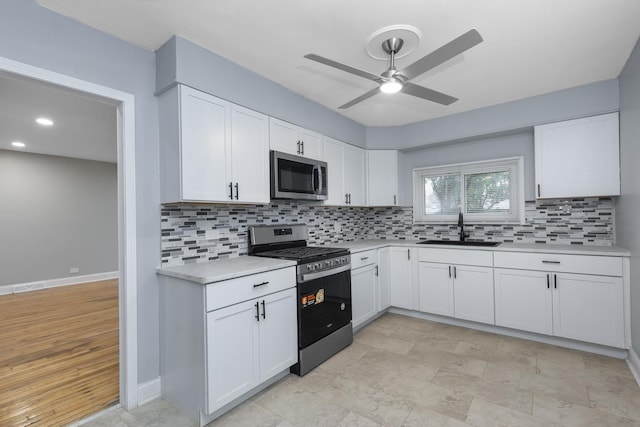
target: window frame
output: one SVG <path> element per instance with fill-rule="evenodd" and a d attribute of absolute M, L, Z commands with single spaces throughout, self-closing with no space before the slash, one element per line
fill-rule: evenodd
<path fill-rule="evenodd" d="M 524 224 L 525 216 L 524 183 L 524 156 L 513 157 L 463 163 L 417 168 L 413 169 L 413 223 L 432 223 L 457 222 L 458 214 L 434 215 L 428 215 L 423 212 L 425 203 L 424 178 L 432 176 L 453 175 L 459 175 L 461 184 L 460 204 L 466 223 L 513 223 Z M 466 213 L 466 184 L 465 175 L 505 171 L 509 169 L 512 183 L 511 191 L 510 206 L 514 207 L 510 212 L 490 213 Z"/>

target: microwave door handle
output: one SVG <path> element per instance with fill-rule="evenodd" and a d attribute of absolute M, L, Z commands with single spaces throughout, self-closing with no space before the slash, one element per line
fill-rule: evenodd
<path fill-rule="evenodd" d="M 323 179 L 322 168 L 319 166 L 317 166 L 318 174 L 318 194 L 322 194 L 323 190 Z"/>

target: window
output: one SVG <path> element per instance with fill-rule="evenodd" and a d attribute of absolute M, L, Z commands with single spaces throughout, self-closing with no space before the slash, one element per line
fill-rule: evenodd
<path fill-rule="evenodd" d="M 455 222 L 459 213 L 463 213 L 467 222 L 524 222 L 524 194 L 523 157 L 512 158 L 414 169 L 414 222 Z"/>

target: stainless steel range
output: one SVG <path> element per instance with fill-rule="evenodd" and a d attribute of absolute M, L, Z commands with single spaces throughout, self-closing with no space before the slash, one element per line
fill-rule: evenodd
<path fill-rule="evenodd" d="M 350 255 L 349 250 L 340 248 L 307 246 L 308 232 L 306 225 L 297 224 L 291 225 L 256 226 L 250 227 L 250 255 L 293 260 L 297 262 L 297 305 L 299 362 L 291 368 L 291 372 L 303 376 L 339 351 L 351 344 L 353 340 L 352 329 Z"/>

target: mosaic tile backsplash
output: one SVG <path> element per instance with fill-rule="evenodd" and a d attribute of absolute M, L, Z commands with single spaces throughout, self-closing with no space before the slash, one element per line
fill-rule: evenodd
<path fill-rule="evenodd" d="M 458 224 L 414 224 L 412 207 L 369 208 L 365 207 L 329 207 L 313 202 L 291 201 L 276 201 L 269 205 L 248 206 L 222 205 L 169 205 L 161 207 L 161 259 L 163 267 L 240 256 L 248 254 L 248 226 L 256 224 L 277 224 L 304 223 L 309 226 L 309 244 L 326 244 L 363 239 L 404 239 L 408 240 L 445 239 L 458 240 Z M 465 230 L 469 232 L 472 239 L 506 242 L 595 245 L 611 246 L 614 242 L 614 201 L 610 198 L 586 198 L 580 199 L 525 202 L 526 219 L 524 225 L 510 224 L 465 224 Z"/>

